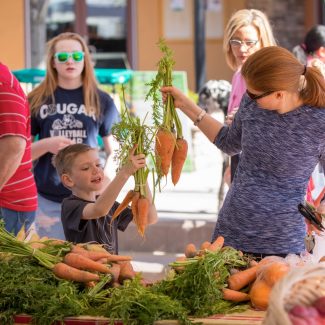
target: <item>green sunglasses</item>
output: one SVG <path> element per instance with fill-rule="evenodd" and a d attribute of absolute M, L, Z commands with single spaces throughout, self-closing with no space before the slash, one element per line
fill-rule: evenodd
<path fill-rule="evenodd" d="M 54 54 L 54 56 L 57 60 L 60 63 L 64 63 L 68 61 L 70 57 L 76 62 L 81 62 L 84 58 L 84 52 L 82 51 L 76 51 L 72 52 L 58 52 Z"/>

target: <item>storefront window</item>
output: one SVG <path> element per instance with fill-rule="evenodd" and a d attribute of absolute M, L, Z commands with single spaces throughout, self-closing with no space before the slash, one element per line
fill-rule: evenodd
<path fill-rule="evenodd" d="M 127 0 L 86 0 L 87 8 L 87 17 L 86 21 L 88 33 L 88 38 L 90 46 L 97 53 L 93 56 L 96 58 L 96 67 L 100 67 L 125 68 L 126 66 L 124 58 L 126 58 L 126 47 L 127 21 L 126 16 Z"/>
<path fill-rule="evenodd" d="M 73 32 L 74 30 L 75 13 L 74 8 L 74 0 L 50 0 L 48 8 L 48 12 L 46 20 L 47 40 L 51 39 L 53 37 L 63 32 Z"/>

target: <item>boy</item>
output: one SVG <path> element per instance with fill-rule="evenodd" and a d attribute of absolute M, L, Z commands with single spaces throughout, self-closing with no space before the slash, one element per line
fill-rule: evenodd
<path fill-rule="evenodd" d="M 134 155 L 136 146 L 130 151 L 129 160 L 118 172 L 115 177 L 107 187 L 103 190 L 104 174 L 99 158 L 97 149 L 91 147 L 85 144 L 74 144 L 66 147 L 58 152 L 53 162 L 64 186 L 72 191 L 72 195 L 64 200 L 63 199 L 61 217 L 66 240 L 76 243 L 97 242 L 101 244 L 105 244 L 105 248 L 111 253 L 118 254 L 118 249 L 117 230 L 124 231 L 133 218 L 133 216 L 130 208 L 126 208 L 111 224 L 111 217 L 119 204 L 115 201 L 118 195 L 130 177 L 139 169 L 145 167 L 146 163 L 144 154 Z M 148 225 L 157 222 L 157 212 L 152 200 L 150 189 L 147 184 L 147 191 L 150 205 L 148 217 Z M 100 195 L 97 194 L 102 191 Z"/>

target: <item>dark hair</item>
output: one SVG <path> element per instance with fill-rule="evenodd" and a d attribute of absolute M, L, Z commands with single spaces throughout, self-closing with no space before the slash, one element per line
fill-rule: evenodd
<path fill-rule="evenodd" d="M 71 171 L 71 167 L 75 160 L 78 155 L 82 153 L 87 152 L 91 150 L 95 150 L 97 149 L 93 148 L 86 144 L 80 143 L 76 144 L 73 144 L 66 147 L 62 149 L 54 156 L 53 157 L 52 162 L 56 169 L 60 177 L 63 174 Z"/>
<path fill-rule="evenodd" d="M 306 37 L 305 35 L 304 43 L 298 45 L 294 47 L 292 51 L 293 53 L 301 63 L 305 64 L 307 63 L 308 55 L 311 55 L 321 47 L 325 47 L 325 25 L 316 25 L 307 32 Z"/>
<path fill-rule="evenodd" d="M 299 62 L 297 58 L 289 51 L 280 47 L 273 46 L 263 48 L 248 57 L 241 70 L 242 75 L 245 80 L 248 87 L 251 87 L 255 90 L 263 92 L 272 91 L 279 91 L 298 92 L 304 104 L 320 107 L 325 107 L 325 85 L 324 78 L 319 70 L 314 67 L 307 67 L 303 64 Z"/>
<path fill-rule="evenodd" d="M 311 54 L 318 50 L 321 47 L 325 47 L 325 25 L 317 25 L 315 26 L 309 30 L 305 37 L 304 43 L 305 47 L 305 50 L 307 54 Z"/>

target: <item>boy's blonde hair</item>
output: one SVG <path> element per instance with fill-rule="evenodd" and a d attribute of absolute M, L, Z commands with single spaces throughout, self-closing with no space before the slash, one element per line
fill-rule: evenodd
<path fill-rule="evenodd" d="M 247 26 L 251 25 L 255 27 L 258 33 L 259 37 L 259 41 L 261 45 L 261 48 L 276 45 L 276 41 L 275 41 L 269 21 L 266 15 L 262 12 L 258 10 L 254 9 L 243 9 L 239 10 L 232 15 L 226 27 L 224 34 L 223 48 L 226 58 L 226 60 L 231 69 L 235 70 L 239 69 L 238 68 L 235 57 L 230 46 L 229 42 L 238 29 Z"/>
<path fill-rule="evenodd" d="M 66 147 L 62 149 L 54 156 L 52 161 L 60 177 L 64 174 L 66 173 L 70 173 L 71 171 L 71 167 L 76 159 L 78 155 L 95 149 L 86 144 L 80 143 L 82 144 L 73 144 Z"/>

